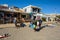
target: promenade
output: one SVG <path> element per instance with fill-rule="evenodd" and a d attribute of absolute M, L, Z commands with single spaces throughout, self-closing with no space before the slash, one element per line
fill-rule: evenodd
<path fill-rule="evenodd" d="M 2 25 L 1 23 L 0 28 L 0 35 L 5 34 L 3 33 L 8 33 L 12 36 L 2 39 L 5 40 L 60 40 L 60 24 L 55 23 L 51 24 L 51 26 L 47 26 L 43 28 L 38 32 L 36 32 L 32 29 L 28 27 L 29 22 L 28 24 L 27 22 L 27 26 L 23 28 L 17 28 L 19 29 L 15 28 L 15 25 L 13 24 L 4 24 Z M 44 23 L 43 23 L 42 26 L 46 24 Z M 55 26 L 52 26 L 53 24 Z M 0 38 L 0 40 L 1 40 L 1 39 Z"/>

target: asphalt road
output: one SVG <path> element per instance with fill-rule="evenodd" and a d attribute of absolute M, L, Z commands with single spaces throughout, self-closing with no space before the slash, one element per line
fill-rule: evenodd
<path fill-rule="evenodd" d="M 44 27 L 38 32 L 36 32 L 32 29 L 27 26 L 23 28 L 18 28 L 18 29 L 14 27 L 8 28 L 1 28 L 0 31 L 0 35 L 7 33 L 9 33 L 10 36 L 6 38 L 2 39 L 0 39 L 1 40 L 60 40 L 60 24 L 53 23 L 55 24 L 52 24 L 56 26 L 51 26 L 47 27 L 49 26 Z M 27 23 L 27 25 L 28 25 L 28 24 Z"/>

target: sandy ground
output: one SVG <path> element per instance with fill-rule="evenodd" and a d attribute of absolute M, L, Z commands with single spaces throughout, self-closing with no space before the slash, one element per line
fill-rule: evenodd
<path fill-rule="evenodd" d="M 27 26 L 23 28 L 17 28 L 19 29 L 15 28 L 14 24 L 4 24 L 2 25 L 1 23 L 0 28 L 0 35 L 5 34 L 3 33 L 8 33 L 12 36 L 2 39 L 0 39 L 1 40 L 60 40 L 60 24 L 55 23 L 51 25 L 55 25 L 53 26 L 48 26 L 50 27 L 47 26 L 43 28 L 38 32 L 36 32 L 32 29 Z M 27 23 L 27 25 L 28 25 L 28 24 Z M 44 24 L 43 23 L 43 25 L 44 25 Z"/>

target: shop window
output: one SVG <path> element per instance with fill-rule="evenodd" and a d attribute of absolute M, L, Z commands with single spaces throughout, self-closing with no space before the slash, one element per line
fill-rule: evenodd
<path fill-rule="evenodd" d="M 2 12 L 0 12 L 0 19 L 2 19 L 4 15 L 4 13 Z"/>
<path fill-rule="evenodd" d="M 7 17 L 11 17 L 12 15 L 11 14 L 7 14 Z"/>
<path fill-rule="evenodd" d="M 22 18 L 26 18 L 26 15 L 22 15 Z"/>
<path fill-rule="evenodd" d="M 14 14 L 14 17 L 17 17 L 17 14 Z"/>

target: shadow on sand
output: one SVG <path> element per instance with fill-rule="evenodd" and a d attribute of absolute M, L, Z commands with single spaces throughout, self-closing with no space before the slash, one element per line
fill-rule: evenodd
<path fill-rule="evenodd" d="M 43 26 L 36 29 L 35 27 L 34 30 L 38 32 L 42 29 L 46 27 L 47 26 Z"/>

